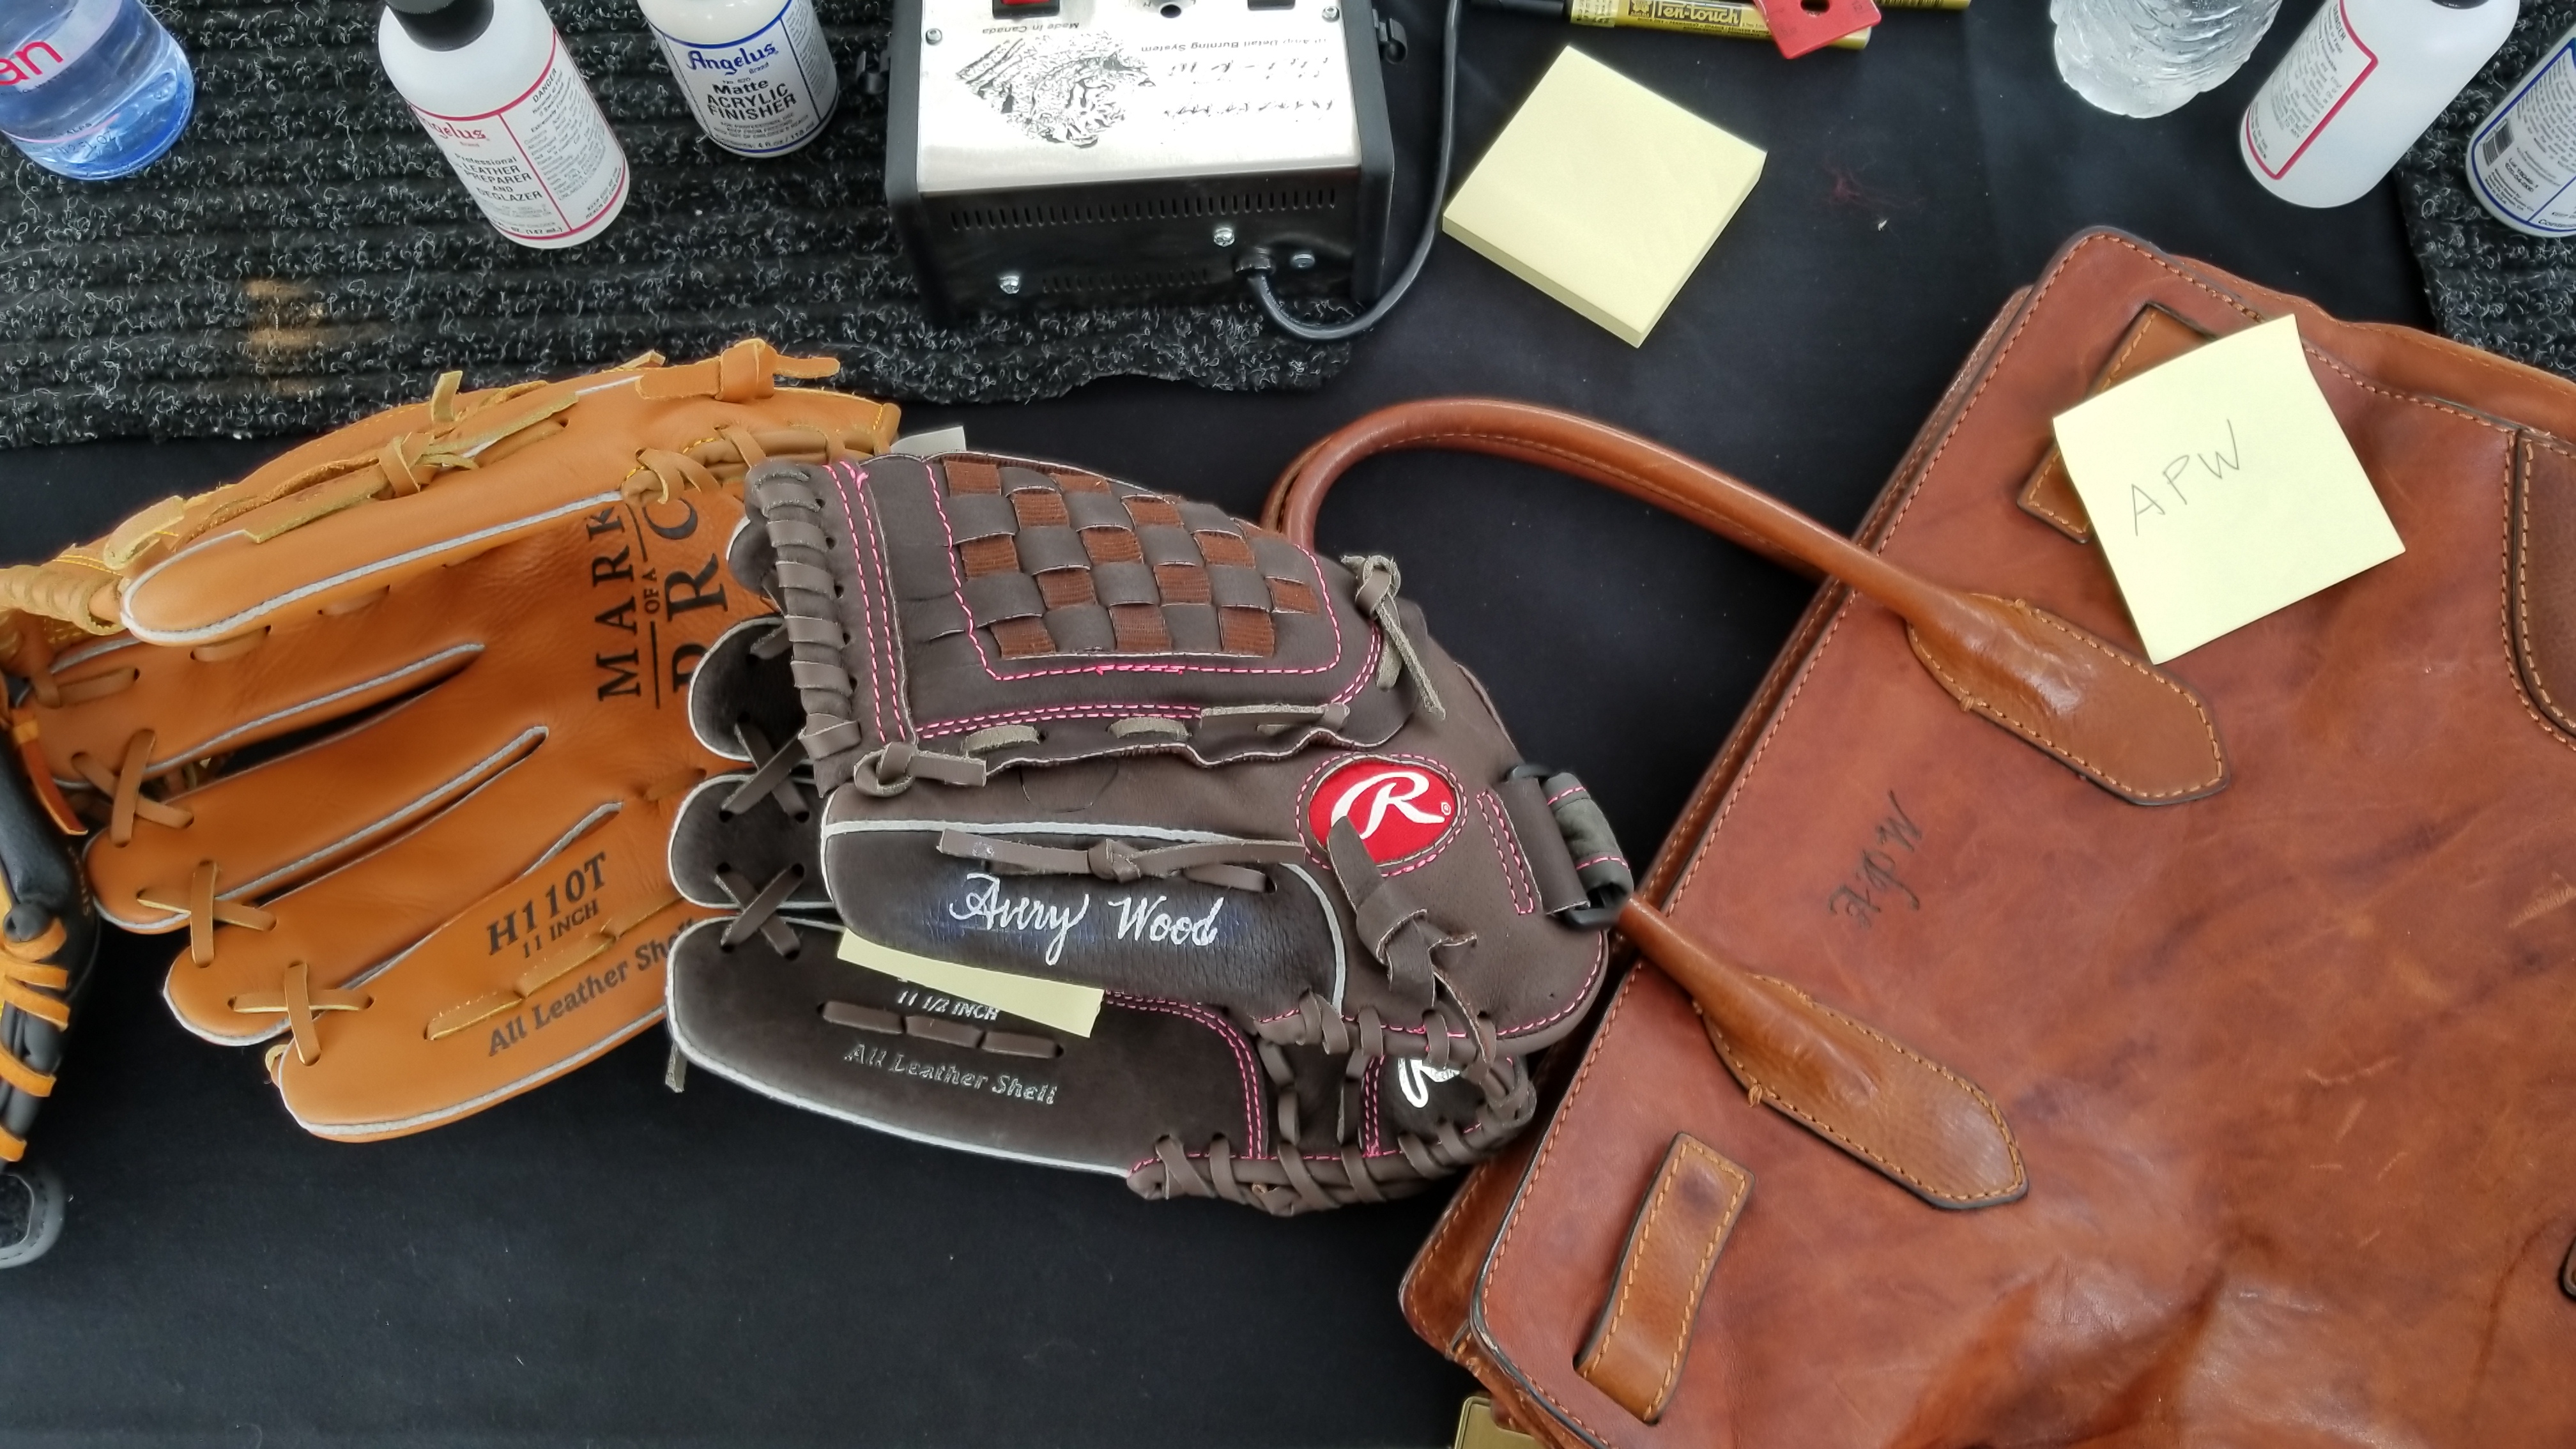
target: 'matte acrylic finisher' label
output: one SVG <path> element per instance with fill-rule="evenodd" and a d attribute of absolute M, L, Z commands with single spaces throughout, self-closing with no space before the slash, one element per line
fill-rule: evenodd
<path fill-rule="evenodd" d="M 666 59 L 695 116 L 710 138 L 728 150 L 747 156 L 778 155 L 805 145 L 831 117 L 838 99 L 837 75 L 810 0 L 788 0 L 769 20 L 751 34 L 714 44 L 681 39 L 656 24 L 653 29 Z"/>

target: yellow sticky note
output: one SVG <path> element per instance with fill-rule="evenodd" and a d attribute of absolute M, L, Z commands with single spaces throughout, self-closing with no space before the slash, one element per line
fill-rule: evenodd
<path fill-rule="evenodd" d="M 1443 216 L 1443 231 L 1635 346 L 1640 345 L 1756 182 L 1765 153 L 1570 47 L 1564 50 L 1449 203 Z"/>
<path fill-rule="evenodd" d="M 2054 419 L 2061 453 L 2152 662 L 2164 662 L 2402 553 L 2404 546 L 2306 362 L 2293 315 L 2209 343 L 2104 392 Z"/>
<path fill-rule="evenodd" d="M 932 959 L 842 931 L 836 953 L 840 959 L 954 997 L 982 1004 L 1086 1039 L 1090 1036 L 1104 997 L 1102 989 Z"/>

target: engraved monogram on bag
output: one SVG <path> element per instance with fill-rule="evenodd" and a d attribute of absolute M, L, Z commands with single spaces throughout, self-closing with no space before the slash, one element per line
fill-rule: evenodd
<path fill-rule="evenodd" d="M 1879 820 L 1848 881 L 1837 886 L 1825 899 L 1829 914 L 1840 915 L 1867 929 L 1880 912 L 1899 901 L 1911 910 L 1921 910 L 1922 898 L 1900 875 L 1903 858 L 1915 855 L 1924 837 L 1923 829 L 1906 814 L 1893 789 L 1887 793 L 1888 813 Z"/>

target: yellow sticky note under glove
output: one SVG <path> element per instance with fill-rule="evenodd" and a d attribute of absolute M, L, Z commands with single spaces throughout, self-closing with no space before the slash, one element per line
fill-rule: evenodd
<path fill-rule="evenodd" d="M 1099 988 L 1044 979 L 929 958 L 843 931 L 836 952 L 840 959 L 946 995 L 962 998 L 1085 1038 L 1090 1037 L 1106 994 Z"/>
<path fill-rule="evenodd" d="M 2056 417 L 2059 448 L 2151 660 L 2162 663 L 2403 553 L 2403 544 L 2308 366 L 2292 315 L 2193 349 Z"/>
<path fill-rule="evenodd" d="M 1443 231 L 1630 343 L 1639 347 L 1755 183 L 1765 155 L 1759 150 L 1571 47 L 1562 53 L 1449 203 L 1443 215 Z"/>

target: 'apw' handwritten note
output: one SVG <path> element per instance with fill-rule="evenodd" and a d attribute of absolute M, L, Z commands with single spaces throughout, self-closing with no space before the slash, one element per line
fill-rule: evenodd
<path fill-rule="evenodd" d="M 2089 400 L 2054 419 L 2060 450 L 2151 660 L 2162 663 L 2400 554 L 2404 546 L 2307 365 L 2292 315 L 2206 344 Z"/>

